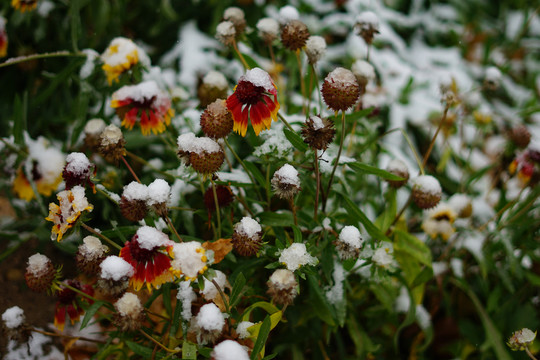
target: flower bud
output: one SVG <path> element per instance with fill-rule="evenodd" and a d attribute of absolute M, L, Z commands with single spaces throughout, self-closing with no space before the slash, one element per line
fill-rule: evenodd
<path fill-rule="evenodd" d="M 83 244 L 79 245 L 76 257 L 76 264 L 78 269 L 83 273 L 89 276 L 96 276 L 99 274 L 101 262 L 105 259 L 105 255 L 109 250 L 107 246 L 103 245 L 99 239 L 93 236 L 86 236 L 83 240 Z"/>
<path fill-rule="evenodd" d="M 94 187 L 91 181 L 90 182 L 90 177 L 95 174 L 95 165 L 90 162 L 84 153 L 77 152 L 73 152 L 68 155 L 66 159 L 66 164 L 63 171 L 62 176 L 65 182 L 65 186 L 66 190 L 69 190 L 75 186 L 78 185 L 84 186 L 88 184 L 93 188 Z"/>
<path fill-rule="evenodd" d="M 359 231 L 356 227 L 352 226 L 345 226 L 341 231 L 338 238 L 334 243 L 341 259 L 344 260 L 354 258 L 358 258 L 361 249 L 363 245 L 364 241 Z"/>
<path fill-rule="evenodd" d="M 379 33 L 379 22 L 378 18 L 376 14 L 370 11 L 366 11 L 359 14 L 357 18 L 355 27 L 358 35 L 364 39 L 367 44 L 371 44 L 375 35 Z"/>
<path fill-rule="evenodd" d="M 253 256 L 258 252 L 262 244 L 262 228 L 258 222 L 248 217 L 245 217 L 234 226 L 234 231 L 232 237 L 232 242 L 234 247 L 239 254 L 243 256 Z"/>
<path fill-rule="evenodd" d="M 232 131 L 234 123 L 232 116 L 225 104 L 225 100 L 218 99 L 208 105 L 204 112 L 201 114 L 200 121 L 201 128 L 204 134 L 210 138 L 216 139 L 225 137 Z"/>
<path fill-rule="evenodd" d="M 277 269 L 270 277 L 267 283 L 268 287 L 267 293 L 272 297 L 273 302 L 278 304 L 287 305 L 292 304 L 294 299 L 298 293 L 297 288 L 298 284 L 295 277 L 293 272 L 289 270 L 285 269 Z"/>
<path fill-rule="evenodd" d="M 386 180 L 390 186 L 397 189 L 401 187 L 406 184 L 409 178 L 409 174 L 408 169 L 405 163 L 398 159 L 392 159 L 388 164 L 386 168 L 387 171 L 392 174 L 403 178 L 403 180 Z"/>
<path fill-rule="evenodd" d="M 332 142 L 336 132 L 334 126 L 333 122 L 327 119 L 319 117 L 314 115 L 309 117 L 306 121 L 301 131 L 305 143 L 309 145 L 312 148 L 319 150 L 326 150 Z"/>
<path fill-rule="evenodd" d="M 536 336 L 536 332 L 531 332 L 533 331 L 527 328 L 522 329 L 517 331 L 512 334 L 507 343 L 510 348 L 515 351 L 520 350 L 524 350 L 530 346 L 534 341 Z"/>
<path fill-rule="evenodd" d="M 289 50 L 294 51 L 298 50 L 302 48 L 306 45 L 306 42 L 310 35 L 306 25 L 302 21 L 298 20 L 292 20 L 283 26 L 281 34 L 281 40 L 285 48 Z"/>
<path fill-rule="evenodd" d="M 53 282 L 57 276 L 57 272 L 54 268 L 53 264 L 47 256 L 37 253 L 29 257 L 25 275 L 26 283 L 30 289 L 36 292 L 44 292 L 50 289 L 53 284 Z"/>
<path fill-rule="evenodd" d="M 274 191 L 279 198 L 286 199 L 291 199 L 301 190 L 299 177 L 298 176 L 298 172 L 292 165 L 286 164 L 279 169 L 275 172 L 271 181 L 272 187 Z"/>
<path fill-rule="evenodd" d="M 423 209 L 429 209 L 435 207 L 439 202 L 441 198 L 442 194 L 442 190 L 440 184 L 437 179 L 432 176 L 428 175 L 421 175 L 415 179 L 414 184 L 412 190 L 412 196 L 413 200 L 417 206 Z"/>
<path fill-rule="evenodd" d="M 341 67 L 338 67 L 328 74 L 324 81 L 321 91 L 325 102 L 330 109 L 334 111 L 342 110 L 343 111 L 347 110 L 355 104 L 360 94 L 360 87 L 354 75 L 351 71 Z"/>

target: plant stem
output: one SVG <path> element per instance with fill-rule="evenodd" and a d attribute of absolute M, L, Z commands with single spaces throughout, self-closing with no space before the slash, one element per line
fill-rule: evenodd
<path fill-rule="evenodd" d="M 317 222 L 318 214 L 319 198 L 320 190 L 321 183 L 320 185 L 320 174 L 319 167 L 318 150 L 314 148 L 315 159 L 314 163 L 316 180 L 316 194 L 315 199 L 314 218 L 315 222 Z"/>
<path fill-rule="evenodd" d="M 224 137 L 224 141 L 226 145 L 236 159 L 241 165 L 248 175 L 249 176 L 253 186 L 259 197 L 259 198 L 263 199 L 260 194 L 256 185 L 256 182 L 253 176 L 246 166 L 245 164 L 240 158 L 228 142 L 229 141 L 225 138 Z"/>
<path fill-rule="evenodd" d="M 293 214 L 294 224 L 297 225 L 298 225 L 297 215 L 296 212 L 296 208 L 294 202 L 294 197 L 292 197 L 289 199 L 289 203 Z"/>
<path fill-rule="evenodd" d="M 0 68 L 25 62 L 34 60 L 51 58 L 60 57 L 86 57 L 86 54 L 82 53 L 72 53 L 68 51 L 58 51 L 56 52 L 47 53 L 39 54 L 34 54 L 26 56 L 21 56 L 7 59 L 7 60 L 0 64 Z"/>
<path fill-rule="evenodd" d="M 301 91 L 303 99 L 302 101 L 303 113 L 306 114 L 306 106 L 305 102 L 306 98 L 306 92 L 304 80 L 303 78 L 302 63 L 300 56 L 300 49 L 299 49 L 295 51 L 296 56 L 298 65 L 299 77 L 300 79 Z"/>
<path fill-rule="evenodd" d="M 160 347 L 164 350 L 170 353 L 177 353 L 181 351 L 182 350 L 178 350 L 170 349 L 156 340 L 141 329 L 139 329 L 139 332 L 144 336 L 151 341 L 156 345 Z"/>
<path fill-rule="evenodd" d="M 392 222 L 389 226 L 385 234 L 387 236 L 389 236 L 391 234 L 391 230 L 394 225 L 395 225 L 402 215 L 406 209 L 410 204 L 412 200 L 412 192 L 407 201 L 400 210 L 398 214 L 397 214 Z"/>
<path fill-rule="evenodd" d="M 210 177 L 210 182 L 211 180 L 213 194 L 215 207 L 217 220 L 217 235 L 217 239 L 221 238 L 221 219 L 219 203 L 215 183 L 212 177 Z"/>
<path fill-rule="evenodd" d="M 446 120 L 447 114 L 449 109 L 449 105 L 446 105 L 444 110 L 443 115 L 440 121 L 437 129 L 435 133 L 432 138 L 427 151 L 424 156 L 422 163 L 422 167 L 421 169 L 425 168 L 426 165 L 434 145 L 437 137 L 440 132 L 441 129 Z"/>
<path fill-rule="evenodd" d="M 345 134 L 345 111 L 342 111 L 341 124 L 341 133 L 340 144 L 337 156 L 331 173 L 326 192 L 326 196 L 323 200 L 323 207 L 322 209 L 324 213 L 326 207 L 327 201 L 333 180 L 339 161 L 342 152 Z M 337 113 L 336 111 L 336 115 L 337 117 Z"/>
<path fill-rule="evenodd" d="M 84 223 L 81 222 L 81 226 L 88 231 L 104 240 L 112 246 L 120 250 L 122 249 L 122 247 L 104 235 L 100 233 Z"/>
<path fill-rule="evenodd" d="M 538 360 L 530 351 L 528 347 L 525 347 L 525 351 L 526 353 L 529 357 L 530 358 L 533 360 Z"/>
<path fill-rule="evenodd" d="M 242 54 L 239 50 L 237 44 L 236 39 L 235 39 L 232 44 L 234 49 L 243 65 L 246 70 L 250 69 L 250 68 Z"/>
<path fill-rule="evenodd" d="M 84 341 L 93 342 L 103 344 L 107 343 L 106 342 L 106 341 L 78 336 L 72 336 L 63 334 L 59 334 L 40 330 L 35 328 L 31 328 L 30 331 L 42 334 L 48 336 L 65 338 L 70 339 L 76 339 Z"/>
<path fill-rule="evenodd" d="M 129 151 L 126 151 L 126 155 L 130 157 L 132 159 L 150 168 L 154 171 L 166 176 L 172 180 L 176 179 L 175 178 L 174 176 L 169 173 L 168 173 L 157 168 L 152 165 L 147 161 L 143 158 L 140 157 Z"/>
<path fill-rule="evenodd" d="M 179 242 L 183 242 L 179 234 L 176 229 L 172 223 L 172 222 L 169 216 L 167 214 L 164 218 L 172 232 L 174 233 L 177 238 L 178 238 Z"/>
<path fill-rule="evenodd" d="M 294 130 L 285 118 L 278 112 L 278 117 L 283 121 L 286 126 L 290 131 L 295 132 Z"/>
<path fill-rule="evenodd" d="M 138 183 L 142 183 L 141 182 L 131 167 L 123 155 L 122 157 L 121 157 L 124 163 L 134 178 Z"/>

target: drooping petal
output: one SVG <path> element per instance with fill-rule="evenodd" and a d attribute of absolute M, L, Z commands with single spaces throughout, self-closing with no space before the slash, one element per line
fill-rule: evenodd
<path fill-rule="evenodd" d="M 60 330 L 61 331 L 63 331 L 65 324 L 66 311 L 66 307 L 62 304 L 59 302 L 57 302 L 56 305 L 54 320 L 54 326 Z"/>
<path fill-rule="evenodd" d="M 250 112 L 250 118 L 255 134 L 258 136 L 261 131 L 265 128 L 264 120 L 260 110 L 261 107 L 259 103 L 252 106 L 251 105 Z"/>

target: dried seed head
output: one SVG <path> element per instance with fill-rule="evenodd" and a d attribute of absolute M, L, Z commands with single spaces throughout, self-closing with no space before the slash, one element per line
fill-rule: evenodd
<path fill-rule="evenodd" d="M 128 220 L 137 222 L 145 218 L 148 212 L 148 207 L 147 203 L 148 197 L 148 187 L 145 185 L 134 181 L 124 187 L 123 193 L 119 204 L 122 215 Z"/>
<path fill-rule="evenodd" d="M 121 296 L 127 289 L 129 285 L 129 279 L 134 273 L 134 268 L 125 260 L 117 256 L 108 256 L 100 264 L 101 273 L 96 286 L 101 289 L 107 296 L 117 297 Z"/>
<path fill-rule="evenodd" d="M 320 36 L 310 36 L 307 40 L 305 46 L 305 52 L 308 58 L 308 62 L 311 64 L 315 64 L 326 54 L 326 50 L 327 46 L 324 38 Z"/>
<path fill-rule="evenodd" d="M 199 173 L 204 174 L 212 174 L 218 171 L 221 167 L 224 161 L 224 153 L 221 149 L 217 152 L 206 152 L 200 153 L 192 152 L 190 155 L 190 163 L 194 170 Z"/>
<path fill-rule="evenodd" d="M 234 226 L 234 231 L 232 237 L 232 242 L 234 247 L 239 254 L 243 256 L 253 256 L 258 252 L 262 244 L 262 229 L 259 223 L 251 218 L 245 217 Z"/>
<path fill-rule="evenodd" d="M 498 89 L 500 85 L 502 74 L 500 70 L 498 68 L 494 67 L 489 67 L 486 71 L 484 81 L 484 87 L 489 90 L 493 91 Z"/>
<path fill-rule="evenodd" d="M 302 48 L 306 45 L 306 42 L 310 35 L 306 25 L 302 21 L 298 20 L 292 20 L 283 26 L 281 34 L 281 40 L 285 48 L 289 50 L 294 51 L 298 50 Z"/>
<path fill-rule="evenodd" d="M 227 80 L 223 74 L 217 71 L 211 71 L 203 77 L 199 86 L 198 87 L 198 96 L 200 103 L 200 107 L 205 107 L 218 99 L 223 99 L 227 98 L 228 83 Z"/>
<path fill-rule="evenodd" d="M 301 190 L 299 177 L 298 176 L 298 172 L 292 165 L 286 164 L 279 169 L 275 172 L 271 181 L 272 187 L 274 191 L 280 198 L 285 199 L 291 199 Z"/>
<path fill-rule="evenodd" d="M 98 151 L 101 140 L 100 139 L 101 132 L 106 128 L 106 123 L 102 119 L 96 118 L 87 122 L 84 129 L 85 136 L 84 141 L 85 145 L 94 152 Z"/>
<path fill-rule="evenodd" d="M 137 295 L 127 292 L 113 305 L 118 312 L 114 315 L 113 321 L 115 325 L 119 327 L 121 331 L 134 331 L 141 328 L 145 319 L 144 309 Z"/>
<path fill-rule="evenodd" d="M 412 196 L 413 200 L 417 206 L 423 209 L 429 209 L 435 207 L 439 202 L 441 198 L 442 194 L 442 190 L 440 184 L 437 179 L 432 176 L 428 175 L 421 175 L 415 179 L 414 184 L 412 190 Z"/>
<path fill-rule="evenodd" d="M 108 251 L 109 250 L 107 246 L 103 245 L 99 239 L 93 236 L 87 236 L 83 239 L 83 243 L 79 247 L 76 256 L 76 264 L 78 269 L 83 273 L 89 276 L 95 276 L 99 275 L 101 262 L 104 260 Z"/>
<path fill-rule="evenodd" d="M 109 162 L 117 163 L 126 154 L 125 145 L 125 141 L 121 130 L 116 126 L 111 124 L 105 128 L 102 132 L 100 136 L 100 140 L 99 151 L 102 156 Z"/>
<path fill-rule="evenodd" d="M 218 99 L 208 105 L 204 112 L 201 114 L 200 121 L 201 128 L 205 135 L 213 139 L 224 138 L 232 131 L 234 122 L 231 114 L 227 108 L 224 100 Z"/>
<path fill-rule="evenodd" d="M 13 306 L 5 310 L 5 311 L 2 315 L 3 327 L 8 338 L 9 339 L 14 341 L 18 344 L 26 343 L 31 335 L 31 329 L 25 322 L 25 317 L 23 309 L 17 306 Z"/>
<path fill-rule="evenodd" d="M 263 18 L 258 21 L 256 26 L 258 31 L 259 35 L 266 44 L 271 44 L 278 37 L 279 33 L 279 25 L 277 21 L 271 18 Z"/>
<path fill-rule="evenodd" d="M 406 184 L 409 178 L 409 174 L 408 169 L 405 163 L 398 159 L 393 159 L 387 164 L 386 170 L 392 174 L 403 178 L 403 180 L 386 180 L 390 186 L 397 189 L 401 187 Z"/>
<path fill-rule="evenodd" d="M 355 76 L 361 88 L 365 89 L 369 81 L 373 81 L 375 78 L 375 70 L 371 64 L 364 60 L 357 60 L 352 64 L 351 70 Z"/>
<path fill-rule="evenodd" d="M 219 23 L 216 29 L 216 38 L 225 45 L 228 46 L 232 45 L 235 41 L 236 35 L 236 30 L 234 24 L 230 21 L 221 21 L 223 22 Z"/>
<path fill-rule="evenodd" d="M 523 124 L 519 124 L 511 129 L 509 132 L 509 136 L 512 142 L 519 148 L 525 148 L 529 145 L 531 138 L 531 134 L 527 127 Z"/>
<path fill-rule="evenodd" d="M 355 26 L 357 34 L 363 38 L 367 44 L 371 44 L 375 35 L 379 33 L 379 22 L 378 18 L 376 14 L 370 11 L 366 11 L 359 14 L 357 18 Z"/>
<path fill-rule="evenodd" d="M 165 180 L 161 179 L 155 179 L 148 187 L 148 198 L 146 202 L 149 206 L 153 208 L 156 214 L 161 217 L 165 217 L 168 213 L 168 209 L 167 205 L 169 201 L 171 189 L 169 184 Z"/>
<path fill-rule="evenodd" d="M 226 207 L 230 205 L 234 199 L 234 194 L 229 186 L 222 185 L 218 185 L 216 188 L 216 193 L 218 201 L 218 205 L 220 209 Z M 215 203 L 213 188 L 209 187 L 206 191 L 204 195 L 204 202 L 207 209 L 211 212 L 215 211 L 216 208 Z"/>
<path fill-rule="evenodd" d="M 352 226 L 345 226 L 341 231 L 338 238 L 334 243 L 341 259 L 344 260 L 353 258 L 357 258 L 363 245 L 364 241 L 359 231 L 356 227 Z"/>
<path fill-rule="evenodd" d="M 177 141 L 178 147 L 178 154 L 180 158 L 186 162 L 186 165 L 191 165 L 195 171 L 205 175 L 214 173 L 219 170 L 224 160 L 224 152 L 217 142 L 207 137 L 198 138 L 192 133 L 187 133 L 179 136 Z"/>
<path fill-rule="evenodd" d="M 305 143 L 306 143 L 312 148 L 319 150 L 326 150 L 333 140 L 336 132 L 332 121 L 327 119 L 321 118 L 318 116 L 310 116 L 306 121 L 301 131 Z"/>
<path fill-rule="evenodd" d="M 324 81 L 322 88 L 322 94 L 325 102 L 330 109 L 334 111 L 338 111 L 340 110 L 345 111 L 354 105 L 357 101 L 360 94 L 360 87 L 354 75 L 351 71 L 341 67 L 338 67 L 328 74 Z"/>
<path fill-rule="evenodd" d="M 65 186 L 66 190 L 71 190 L 74 186 L 79 185 L 83 186 L 88 185 L 93 186 L 92 181 L 91 183 L 90 178 L 95 172 L 95 165 L 89 161 L 84 153 L 77 152 L 73 152 L 68 155 L 66 159 L 66 164 L 63 170 L 62 176 L 65 182 Z"/>
<path fill-rule="evenodd" d="M 277 269 L 270 277 L 267 283 L 268 287 L 267 293 L 271 296 L 273 301 L 278 304 L 289 305 L 293 303 L 294 299 L 298 293 L 297 288 L 298 284 L 295 277 L 293 272 L 289 270 L 285 269 Z"/>
<path fill-rule="evenodd" d="M 57 272 L 54 268 L 53 264 L 47 256 L 37 253 L 29 257 L 25 275 L 26 283 L 30 289 L 36 292 L 44 292 L 51 289 L 52 284 L 57 276 Z"/>
<path fill-rule="evenodd" d="M 236 33 L 237 38 L 245 31 L 246 23 L 244 11 L 237 7 L 230 7 L 225 10 L 224 15 L 224 20 L 232 22 L 234 26 Z"/>
<path fill-rule="evenodd" d="M 219 339 L 225 324 L 225 318 L 217 306 L 213 303 L 208 303 L 201 307 L 198 314 L 191 320 L 191 329 L 196 332 L 197 338 L 197 342 L 202 345 L 212 343 Z"/>

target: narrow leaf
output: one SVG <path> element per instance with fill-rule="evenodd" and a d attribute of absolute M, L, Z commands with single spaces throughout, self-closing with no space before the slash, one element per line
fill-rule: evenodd
<path fill-rule="evenodd" d="M 345 207 L 352 216 L 363 225 L 371 237 L 378 241 L 386 241 L 390 242 L 390 241 L 367 217 L 349 198 L 347 195 L 341 194 L 343 198 Z"/>
<path fill-rule="evenodd" d="M 105 303 L 106 302 L 101 301 L 97 301 L 92 304 L 86 311 L 83 319 L 80 326 L 80 330 L 84 329 L 88 324 L 95 314 Z"/>
<path fill-rule="evenodd" d="M 236 278 L 234 285 L 232 289 L 230 298 L 229 303 L 230 308 L 234 307 L 240 300 L 242 294 L 246 284 L 246 279 L 243 273 L 240 273 Z"/>
<path fill-rule="evenodd" d="M 359 162 L 352 162 L 346 164 L 357 172 L 372 174 L 380 177 L 384 179 L 399 181 L 404 179 L 389 172 L 367 164 Z"/>
<path fill-rule="evenodd" d="M 302 152 L 306 152 L 308 150 L 308 146 L 307 145 L 303 140 L 300 135 L 299 135 L 295 132 L 293 132 L 288 129 L 284 129 L 284 134 L 291 144 L 297 149 Z"/>
<path fill-rule="evenodd" d="M 270 317 L 266 316 L 262 324 L 251 354 L 251 360 L 257 359 L 258 355 L 264 356 L 264 352 L 262 352 L 267 339 L 271 329 L 271 324 Z"/>

